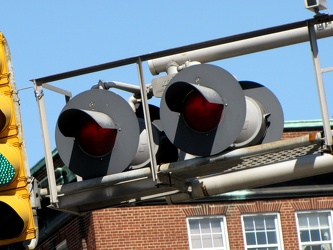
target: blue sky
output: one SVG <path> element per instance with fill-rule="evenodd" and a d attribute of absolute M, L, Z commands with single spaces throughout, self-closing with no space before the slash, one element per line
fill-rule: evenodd
<path fill-rule="evenodd" d="M 8 1 L 2 4 L 2 13 L 0 29 L 7 39 L 11 51 L 16 82 L 18 89 L 34 86 L 29 80 L 58 73 L 157 51 L 275 26 L 312 18 L 313 13 L 305 9 L 303 0 L 294 0 L 286 2 L 261 0 L 253 1 L 244 0 L 236 1 L 154 1 L 150 0 L 138 1 L 88 1 L 84 0 L 58 1 L 39 1 Z M 223 67 L 240 80 L 249 80 L 256 81 L 266 86 L 276 94 L 284 110 L 285 120 L 304 120 L 321 118 L 316 88 L 312 59 L 308 43 L 305 43 L 210 63 Z M 21 112 L 30 167 L 44 156 L 38 111 L 33 89 L 20 90 Z M 138 78 L 135 65 L 109 71 L 105 71 L 52 83 L 56 86 L 70 91 L 75 95 L 88 89 L 100 79 L 138 84 Z M 59 113 L 65 104 L 64 97 L 45 89 L 46 108 L 52 144 L 54 148 L 54 128 Z M 331 47 L 333 38 L 327 38 L 319 41 L 320 55 L 323 68 L 333 66 L 333 51 Z M 333 100 L 330 96 L 333 92 L 332 77 L 333 73 L 326 73 L 324 78 L 329 109 L 329 117 L 333 116 Z M 145 65 L 145 79 L 148 84 L 153 77 Z M 116 91 L 127 99 L 128 93 Z M 328 0 L 329 10 L 333 8 L 333 2 Z M 153 100 L 157 105 L 160 100 Z"/>

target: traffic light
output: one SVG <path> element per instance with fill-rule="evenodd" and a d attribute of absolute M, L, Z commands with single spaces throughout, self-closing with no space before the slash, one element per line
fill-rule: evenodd
<path fill-rule="evenodd" d="M 136 153 L 139 140 L 139 128 L 138 121 L 133 111 L 123 98 L 112 92 L 102 89 L 93 89 L 81 93 L 74 97 L 65 106 L 58 117 L 56 132 L 56 143 L 59 154 L 64 163 L 68 166 L 71 171 L 85 179 L 97 177 L 116 173 L 124 171 L 128 166 Z"/>
<path fill-rule="evenodd" d="M 188 67 L 176 74 L 170 81 L 165 89 L 161 100 L 160 111 L 162 126 L 169 140 L 181 150 L 189 154 L 201 156 L 207 156 L 219 153 L 227 149 L 231 149 L 248 146 L 278 140 L 280 139 L 283 131 L 283 113 L 280 103 L 272 92 L 260 84 L 247 81 L 239 82 L 227 71 L 219 67 L 206 64 L 201 64 Z"/>
<path fill-rule="evenodd" d="M 55 135 L 57 148 L 61 158 L 71 171 L 85 179 L 94 178 L 143 167 L 148 165 L 150 161 L 146 131 L 143 116 L 142 106 L 139 104 L 133 110 L 129 104 L 120 96 L 110 91 L 103 89 L 92 89 L 81 93 L 70 100 L 65 106 L 59 115 Z M 164 162 L 171 158 L 176 160 L 178 156 L 178 151 L 168 140 L 155 122 L 159 120 L 159 108 L 149 105 L 152 124 L 153 134 L 154 153 L 156 153 L 157 163 Z"/>
<path fill-rule="evenodd" d="M 283 113 L 279 102 L 272 92 L 260 84 L 247 81 L 239 82 L 227 71 L 217 66 L 202 64 L 189 67 L 176 74 L 165 88 L 161 101 L 160 108 L 149 105 L 149 109 L 153 139 L 152 145 L 156 156 L 157 164 L 172 162 L 182 159 L 182 152 L 199 156 L 207 156 L 219 153 L 227 149 L 231 149 L 264 143 L 280 139 L 283 131 Z M 91 89 L 77 95 L 68 102 L 59 115 L 56 128 L 56 143 L 60 157 L 70 170 L 84 179 L 88 179 L 122 172 L 147 166 L 150 161 L 147 136 L 141 102 L 131 106 L 120 96 L 106 89 Z"/>
<path fill-rule="evenodd" d="M 20 119 L 19 105 L 16 96 L 16 91 L 13 73 L 11 68 L 10 59 L 10 55 L 6 40 L 2 33 L 0 33 L 0 101 L 0 213 L 0 246 L 18 242 L 22 242 L 28 240 L 36 238 L 36 229 L 30 200 L 32 195 L 28 187 L 27 165 L 21 124 Z"/>
<path fill-rule="evenodd" d="M 120 96 L 110 91 L 103 89 L 92 89 L 81 93 L 76 96 L 69 101 L 62 110 L 58 118 L 55 135 L 57 148 L 62 161 L 67 165 L 72 172 L 80 176 L 84 179 L 89 179 L 122 172 L 128 170 L 140 168 L 148 165 L 150 161 L 147 134 L 143 117 L 142 107 L 140 103 L 133 110 L 129 104 Z M 159 108 L 149 105 L 152 124 L 153 136 L 154 152 L 156 156 L 157 163 L 173 161 L 178 158 L 178 150 L 171 144 L 157 124 L 159 119 Z"/>

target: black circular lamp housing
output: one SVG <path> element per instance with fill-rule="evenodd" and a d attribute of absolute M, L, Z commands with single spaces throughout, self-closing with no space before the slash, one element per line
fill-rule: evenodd
<path fill-rule="evenodd" d="M 165 133 L 171 142 L 177 146 L 180 150 L 193 155 L 206 156 L 216 154 L 224 150 L 230 146 L 238 136 L 243 127 L 246 111 L 245 97 L 242 89 L 237 80 L 227 71 L 219 67 L 206 64 L 201 64 L 186 68 L 174 76 L 166 87 L 161 100 L 160 110 L 161 122 Z"/>
<path fill-rule="evenodd" d="M 116 94 L 107 90 L 97 89 L 93 89 L 81 93 L 74 97 L 65 105 L 58 118 L 55 136 L 57 148 L 60 156 L 64 163 L 75 173 L 85 179 L 97 177 L 121 172 L 126 169 L 131 162 L 137 150 L 139 139 L 139 124 L 134 112 L 127 102 L 123 98 Z"/>

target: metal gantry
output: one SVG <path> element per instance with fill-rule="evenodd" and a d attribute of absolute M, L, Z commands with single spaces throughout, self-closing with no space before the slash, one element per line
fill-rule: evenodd
<path fill-rule="evenodd" d="M 185 161 L 164 164 L 157 169 L 156 162 L 154 158 L 150 119 L 147 98 L 147 89 L 142 68 L 142 62 L 147 61 L 152 74 L 155 75 L 163 71 L 173 73 L 191 62 L 197 61 L 201 63 L 214 61 L 299 43 L 310 41 L 313 54 L 319 99 L 324 127 L 326 150 L 331 154 L 332 146 L 332 139 L 328 116 L 326 100 L 321 74 L 333 69 L 330 68 L 321 70 L 316 40 L 322 38 L 333 36 L 333 30 L 331 24 L 333 19 L 333 15 L 321 15 L 312 19 L 209 41 L 181 47 L 138 56 L 84 68 L 40 78 L 33 79 L 40 118 L 44 145 L 46 166 L 49 183 L 49 190 L 42 190 L 42 195 L 49 195 L 51 204 L 54 208 L 78 213 L 112 205 L 120 205 L 124 203 L 179 193 L 180 200 L 202 197 L 197 195 L 200 189 L 204 195 L 226 191 L 220 187 L 212 187 L 213 192 L 209 190 L 202 190 L 202 181 L 196 178 L 202 170 L 206 169 L 204 175 L 221 173 L 221 178 L 228 173 L 221 171 L 222 166 L 229 166 L 224 171 L 233 172 L 233 167 L 237 166 L 242 159 L 251 156 L 251 150 L 258 150 L 257 154 L 277 152 L 282 149 L 299 147 L 301 143 L 319 145 L 323 138 L 319 137 L 302 139 L 302 143 L 294 140 L 287 140 L 281 148 L 280 142 L 275 142 L 263 147 L 257 146 L 241 149 L 211 157 L 193 159 Z M 71 94 L 67 92 L 48 84 L 51 82 L 123 66 L 130 64 L 137 64 L 140 91 L 144 107 L 145 122 L 148 130 L 148 137 L 150 148 L 151 168 L 140 169 L 75 183 L 56 186 L 48 128 L 44 101 L 43 88 L 47 88 L 65 95 L 67 101 Z M 320 155 L 310 152 L 309 162 L 318 159 L 318 168 L 308 169 L 307 174 L 311 175 L 330 171 L 327 166 L 333 163 L 330 155 L 316 158 Z M 271 162 L 263 160 L 256 167 L 271 164 Z M 244 187 L 236 186 L 227 188 L 228 192 Z M 290 168 L 294 167 L 294 161 L 300 156 L 295 156 L 290 162 Z M 287 180 L 283 178 L 289 170 L 281 174 L 280 181 Z M 292 178 L 301 178 L 296 173 Z M 254 186 L 260 185 L 257 179 Z M 169 81 L 163 78 L 162 82 Z"/>

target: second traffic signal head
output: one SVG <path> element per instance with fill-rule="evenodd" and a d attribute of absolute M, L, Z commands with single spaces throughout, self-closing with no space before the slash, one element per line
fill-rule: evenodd
<path fill-rule="evenodd" d="M 126 169 L 131 162 L 137 150 L 139 139 L 139 127 L 137 117 L 126 101 L 115 93 L 105 90 L 97 89 L 93 89 L 80 93 L 68 102 L 61 112 L 58 119 L 56 131 L 56 143 L 60 157 L 67 166 L 75 173 L 85 179 L 97 177 L 121 172 Z"/>
<path fill-rule="evenodd" d="M 221 68 L 213 65 L 202 64 L 189 67 L 181 71 L 173 77 L 165 89 L 161 100 L 160 111 L 162 125 L 164 130 L 170 141 L 183 151 L 190 154 L 204 156 L 218 153 L 229 147 L 238 136 L 243 127 L 246 111 L 246 104 L 243 91 L 237 80 L 228 72 Z"/>
<path fill-rule="evenodd" d="M 257 83 L 251 82 L 239 82 L 227 71 L 219 67 L 211 65 L 201 64 L 186 68 L 175 75 L 168 84 L 164 91 L 161 102 L 161 120 L 163 128 L 170 141 L 177 146 L 180 150 L 193 155 L 205 156 L 217 154 L 228 148 L 235 148 L 253 145 L 264 142 L 268 142 L 280 139 L 282 134 L 283 126 L 283 114 L 282 109 L 277 99 L 273 93 L 263 86 Z"/>

